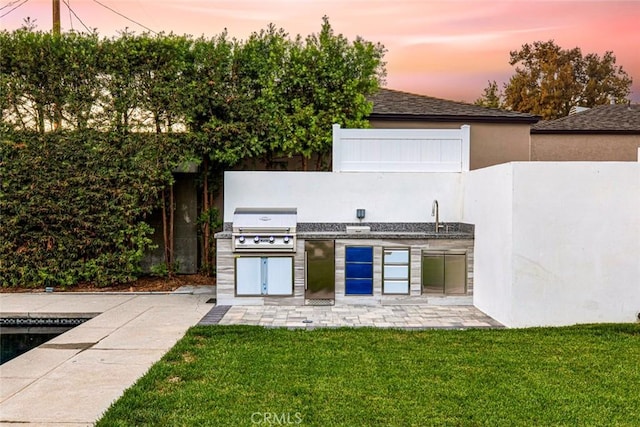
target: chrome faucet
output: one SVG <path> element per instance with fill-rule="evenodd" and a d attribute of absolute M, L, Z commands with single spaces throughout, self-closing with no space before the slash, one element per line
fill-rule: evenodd
<path fill-rule="evenodd" d="M 438 233 L 440 228 L 439 223 L 439 208 L 438 201 L 434 199 L 432 206 L 432 216 L 435 216 L 435 232 Z"/>

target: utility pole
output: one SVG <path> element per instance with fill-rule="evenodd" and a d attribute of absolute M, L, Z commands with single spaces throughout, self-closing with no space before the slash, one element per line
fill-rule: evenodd
<path fill-rule="evenodd" d="M 53 0 L 53 19 L 52 34 L 55 35 L 60 35 L 61 26 L 60 23 L 60 0 Z"/>

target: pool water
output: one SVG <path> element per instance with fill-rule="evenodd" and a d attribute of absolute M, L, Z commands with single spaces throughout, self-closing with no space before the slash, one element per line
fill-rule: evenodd
<path fill-rule="evenodd" d="M 65 332 L 71 329 L 73 326 L 59 327 L 61 326 L 40 327 L 4 326 L 0 328 L 0 365 L 40 345 Z"/>

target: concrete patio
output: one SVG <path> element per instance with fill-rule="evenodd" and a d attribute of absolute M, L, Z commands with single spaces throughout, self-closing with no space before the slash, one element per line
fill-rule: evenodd
<path fill-rule="evenodd" d="M 182 337 L 188 328 L 194 325 L 213 307 L 205 302 L 214 295 L 208 294 L 122 295 L 55 293 L 51 294 L 0 294 L 0 317 L 62 317 L 86 313 L 101 314 L 44 344 L 0 366 L 0 426 L 22 423 L 33 425 L 92 426 L 114 400 L 121 396 L 124 390 L 132 385 Z"/>

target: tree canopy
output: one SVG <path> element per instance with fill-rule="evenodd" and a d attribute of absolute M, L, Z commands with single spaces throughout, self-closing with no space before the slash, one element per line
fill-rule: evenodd
<path fill-rule="evenodd" d="M 114 38 L 101 38 L 96 34 L 67 33 L 56 35 L 25 28 L 12 32 L 0 31 L 0 91 L 0 118 L 16 130 L 46 132 L 60 127 L 66 130 L 83 129 L 122 132 L 189 132 L 198 151 L 216 161 L 231 165 L 250 157 L 270 158 L 299 156 L 308 160 L 313 155 L 329 155 L 331 146 L 331 125 L 363 126 L 372 107 L 365 97 L 376 91 L 384 76 L 384 46 L 358 38 L 352 42 L 334 31 L 325 16 L 319 33 L 291 38 L 285 31 L 272 25 L 251 35 L 246 41 L 230 39 L 225 32 L 211 38 L 145 33 L 139 36 L 126 31 Z"/>
<path fill-rule="evenodd" d="M 601 57 L 593 52 L 583 56 L 581 48 L 563 49 L 552 40 L 545 42 L 537 41 L 531 44 L 524 44 L 520 50 L 511 51 L 509 64 L 515 67 L 515 73 L 500 92 L 495 81 L 489 83 L 482 96 L 475 102 L 480 105 L 496 106 L 496 97 L 499 101 L 499 107 L 541 116 L 544 119 L 554 119 L 568 115 L 573 106 L 591 107 L 613 102 L 624 103 L 628 101 L 632 79 L 621 66 L 616 65 L 616 58 L 613 52 L 608 51 Z"/>

